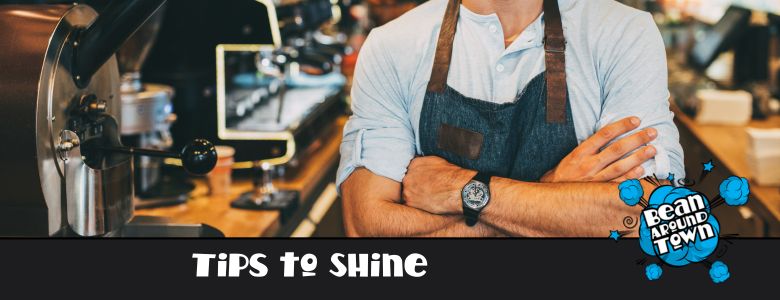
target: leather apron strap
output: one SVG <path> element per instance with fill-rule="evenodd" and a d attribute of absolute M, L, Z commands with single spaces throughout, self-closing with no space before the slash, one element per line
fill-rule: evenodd
<path fill-rule="evenodd" d="M 565 69 L 565 48 L 566 42 L 564 37 L 560 11 L 557 0 L 544 0 L 543 8 L 545 13 L 544 19 L 545 25 L 545 35 L 544 39 L 547 89 L 546 107 L 547 111 L 546 118 L 547 123 L 566 123 L 567 87 Z M 432 71 L 428 85 L 427 91 L 437 93 L 443 92 L 446 86 L 452 53 L 452 49 L 460 10 L 461 0 L 449 0 L 446 8 L 437 43 Z"/>
<path fill-rule="evenodd" d="M 442 93 L 446 87 L 454 40 L 461 2 L 461 0 L 449 0 L 441 26 L 436 48 L 435 52 L 433 68 L 427 90 L 431 92 Z"/>
<path fill-rule="evenodd" d="M 566 123 L 567 91 L 567 85 L 565 67 L 565 52 L 566 42 L 564 37 L 560 11 L 557 0 L 544 0 L 544 8 L 545 36 L 544 41 L 546 70 L 547 92 L 546 106 L 547 110 L 546 119 L 548 123 Z"/>

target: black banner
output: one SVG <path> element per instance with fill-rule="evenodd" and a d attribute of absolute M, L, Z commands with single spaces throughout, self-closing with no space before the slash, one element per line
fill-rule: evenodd
<path fill-rule="evenodd" d="M 260 299 L 273 295 L 299 299 L 305 296 L 325 299 L 344 298 L 385 298 L 396 296 L 412 299 L 433 293 L 439 299 L 449 295 L 479 299 L 490 295 L 518 299 L 533 295 L 556 298 L 563 295 L 582 297 L 589 295 L 611 298 L 630 298 L 656 296 L 678 300 L 680 295 L 765 295 L 778 287 L 780 239 L 737 239 L 720 240 L 721 245 L 708 261 L 674 268 L 642 253 L 636 239 L 446 239 L 100 239 L 0 239 L 0 271 L 4 293 L 8 295 L 36 295 L 40 293 L 62 295 L 69 300 L 73 296 L 95 298 L 138 296 L 153 299 L 169 296 L 178 299 L 192 296 L 225 299 L 247 296 Z M 717 260 L 728 264 L 729 278 L 721 283 L 714 283 L 710 273 L 712 262 Z M 656 280 L 647 280 L 646 267 L 651 264 L 660 264 L 664 273 Z M 208 263 L 207 277 L 198 277 L 198 260 L 194 255 L 203 258 L 203 263 Z M 288 261 L 292 277 L 285 277 L 284 256 Z"/>

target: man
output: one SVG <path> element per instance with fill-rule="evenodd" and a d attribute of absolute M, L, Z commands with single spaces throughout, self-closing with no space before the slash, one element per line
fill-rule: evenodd
<path fill-rule="evenodd" d="M 671 174 L 683 176 L 683 156 L 668 100 L 666 60 L 662 39 L 650 15 L 609 0 L 434 0 L 420 6 L 397 19 L 372 31 L 361 52 L 352 88 L 353 116 L 345 127 L 337 182 L 342 192 L 345 228 L 349 236 L 607 236 L 611 230 L 621 230 L 623 218 L 639 216 L 638 208 L 625 206 L 619 199 L 617 185 L 623 180 L 653 175 L 664 178 Z"/>

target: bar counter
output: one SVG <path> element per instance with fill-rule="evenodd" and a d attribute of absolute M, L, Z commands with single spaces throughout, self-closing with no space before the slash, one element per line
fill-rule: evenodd
<path fill-rule="evenodd" d="M 702 168 L 701 164 L 712 158 L 715 165 L 715 169 L 709 178 L 704 181 L 712 186 L 706 190 L 713 193 L 717 191 L 716 185 L 720 183 L 721 177 L 731 175 L 748 178 L 751 183 L 750 188 L 751 194 L 748 206 L 760 219 L 756 225 L 761 232 L 756 232 L 755 236 L 778 236 L 780 232 L 780 188 L 776 186 L 760 186 L 752 180 L 753 175 L 748 165 L 746 155 L 749 144 L 749 138 L 745 129 L 749 127 L 760 128 L 780 128 L 780 116 L 771 116 L 765 120 L 752 120 L 745 126 L 709 125 L 700 124 L 684 113 L 677 107 L 673 105 L 672 109 L 675 114 L 675 121 L 680 131 L 682 144 L 685 151 L 686 167 L 689 178 L 697 178 Z M 742 217 L 747 220 L 751 219 L 750 213 L 742 213 Z"/>
<path fill-rule="evenodd" d="M 234 177 L 229 196 L 209 196 L 205 179 L 199 178 L 195 180 L 196 188 L 192 193 L 192 198 L 184 204 L 173 206 L 136 210 L 136 215 L 163 217 L 172 223 L 193 224 L 201 223 L 210 225 L 223 232 L 226 237 L 266 237 L 299 235 L 311 231 L 309 212 L 312 207 L 316 207 L 319 218 L 334 202 L 336 196 L 332 181 L 338 161 L 341 133 L 347 117 L 341 117 L 333 122 L 333 130 L 317 142 L 316 151 L 304 151 L 305 160 L 301 169 L 297 171 L 293 177 L 273 180 L 278 189 L 297 190 L 300 194 L 301 202 L 294 217 L 286 224 L 282 224 L 281 216 L 278 211 L 256 211 L 231 208 L 229 204 L 241 194 L 252 189 L 251 178 Z M 297 228 L 301 223 L 303 228 Z"/>

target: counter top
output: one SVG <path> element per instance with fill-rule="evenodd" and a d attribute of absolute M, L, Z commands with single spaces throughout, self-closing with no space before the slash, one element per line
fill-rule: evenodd
<path fill-rule="evenodd" d="M 724 166 L 734 175 L 751 179 L 751 193 L 754 199 L 759 200 L 775 218 L 775 220 L 780 220 L 780 187 L 772 186 L 761 186 L 752 181 L 752 174 L 748 164 L 746 155 L 749 142 L 749 138 L 745 129 L 749 127 L 760 128 L 780 128 L 780 116 L 772 116 L 765 120 L 752 120 L 747 126 L 707 125 L 699 124 L 690 117 L 680 111 L 677 107 L 673 106 L 673 110 L 679 123 L 687 127 L 705 147 L 713 153 Z"/>
<path fill-rule="evenodd" d="M 233 184 L 228 195 L 222 196 L 209 196 L 205 179 L 195 179 L 196 188 L 192 193 L 193 197 L 186 203 L 174 206 L 145 209 L 137 210 L 135 214 L 139 216 L 155 216 L 168 218 L 171 222 L 187 224 L 200 223 L 207 224 L 216 228 L 223 232 L 226 237 L 250 237 L 275 236 L 280 227 L 280 213 L 276 211 L 255 211 L 230 208 L 230 203 L 241 194 L 252 189 L 252 184 L 249 178 L 234 178 Z M 322 181 L 329 177 L 328 171 L 332 169 L 338 162 L 339 149 L 342 130 L 347 118 L 342 117 L 333 122 L 334 128 L 327 137 L 322 138 L 318 141 L 314 151 L 304 151 L 303 155 L 307 156 L 305 164 L 292 178 L 280 179 L 273 181 L 278 188 L 300 191 L 301 199 L 309 199 Z"/>

